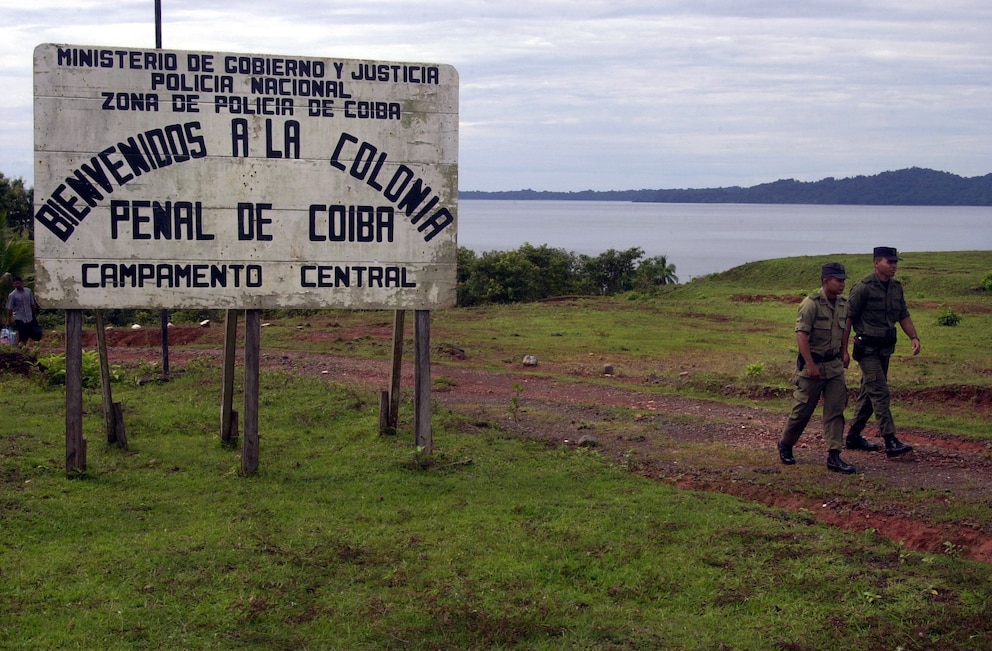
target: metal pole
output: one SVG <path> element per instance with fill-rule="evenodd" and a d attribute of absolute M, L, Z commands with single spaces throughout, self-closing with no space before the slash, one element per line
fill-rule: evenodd
<path fill-rule="evenodd" d="M 168 330 L 169 314 L 168 310 L 162 309 L 160 315 L 160 321 L 162 345 L 163 370 L 163 374 L 167 379 L 170 373 L 169 362 L 169 339 Z M 162 49 L 162 13 L 161 0 L 155 0 L 154 4 L 155 14 L 155 45 L 156 49 Z"/>
<path fill-rule="evenodd" d="M 155 8 L 155 45 L 156 49 L 160 49 L 163 47 L 162 42 L 162 29 L 161 20 L 162 16 L 161 7 L 161 0 L 155 0 L 154 6 Z"/>

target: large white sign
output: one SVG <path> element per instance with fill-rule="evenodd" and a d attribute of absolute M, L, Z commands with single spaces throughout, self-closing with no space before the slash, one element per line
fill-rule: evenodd
<path fill-rule="evenodd" d="M 436 309 L 455 305 L 456 278 L 458 78 L 455 69 L 446 65 L 241 54 L 40 44 L 35 51 L 35 223 L 36 293 L 47 308 L 331 308 Z"/>

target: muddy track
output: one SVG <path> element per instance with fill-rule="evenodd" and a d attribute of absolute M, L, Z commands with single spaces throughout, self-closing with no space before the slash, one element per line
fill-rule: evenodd
<path fill-rule="evenodd" d="M 845 459 L 857 466 L 858 474 L 846 476 L 826 471 L 824 443 L 818 434 L 821 424 L 815 416 L 794 453 L 799 464 L 789 467 L 779 464 L 775 447 L 786 415 L 770 409 L 660 394 L 647 380 L 598 378 L 594 384 L 547 363 L 536 369 L 511 364 L 499 372 L 478 369 L 467 362 L 437 355 L 431 377 L 445 379 L 434 392 L 435 401 L 481 427 L 494 427 L 553 445 L 575 445 L 584 433 L 594 430 L 599 453 L 640 474 L 680 488 L 723 492 L 770 506 L 800 512 L 820 522 L 851 530 L 872 530 L 913 550 L 960 555 L 992 564 L 992 526 L 987 522 L 943 522 L 937 513 L 970 504 L 992 504 L 992 446 L 939 432 L 900 430 L 900 439 L 914 446 L 914 452 L 893 460 L 880 453 L 844 452 Z M 388 387 L 389 361 L 309 353 L 262 351 L 263 367 L 375 390 Z M 160 350 L 147 341 L 113 342 L 108 356 L 115 365 L 160 360 Z M 170 347 L 170 368 L 179 371 L 189 360 L 203 357 L 219 364 L 221 350 L 185 348 L 181 339 Z M 949 408 L 974 408 L 974 397 L 952 391 L 939 392 Z M 699 447 L 680 443 L 719 446 L 720 451 L 710 456 L 684 452 Z M 412 387 L 412 372 L 407 364 L 402 382 L 405 391 Z M 905 495 L 926 495 L 925 499 L 900 499 Z M 850 482 L 861 482 L 861 497 Z M 959 394 L 963 405 L 951 404 Z M 610 420 L 610 427 L 595 426 Z"/>

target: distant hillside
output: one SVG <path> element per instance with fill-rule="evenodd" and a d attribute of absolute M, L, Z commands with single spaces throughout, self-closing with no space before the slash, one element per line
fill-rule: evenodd
<path fill-rule="evenodd" d="M 953 205 L 992 206 L 992 174 L 968 178 L 930 169 L 910 168 L 873 175 L 842 179 L 828 178 L 813 182 L 801 182 L 793 179 L 781 180 L 745 188 L 739 186 L 707 189 L 691 189 L 555 192 L 528 190 L 498 192 L 459 191 L 459 199 L 531 200 L 572 200 L 683 203 L 837 204 L 858 205 Z"/>

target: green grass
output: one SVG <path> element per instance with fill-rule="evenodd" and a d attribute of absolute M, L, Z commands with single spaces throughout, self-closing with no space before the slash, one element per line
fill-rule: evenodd
<path fill-rule="evenodd" d="M 398 436 L 378 436 L 377 396 L 319 380 L 267 373 L 262 375 L 260 473 L 241 478 L 239 452 L 219 442 L 220 372 L 209 363 L 192 362 L 167 384 L 116 383 L 113 397 L 123 403 L 130 450 L 104 444 L 99 390 L 87 389 L 84 399 L 89 471 L 74 480 L 65 478 L 64 396 L 59 387 L 1 374 L 5 418 L 0 426 L 0 649 L 903 649 L 986 649 L 992 647 L 992 568 L 966 560 L 952 544 L 935 553 L 914 553 L 867 530 L 846 532 L 816 524 L 811 513 L 776 510 L 719 494 L 684 491 L 642 478 L 584 448 L 552 448 L 434 409 L 434 456 L 425 470 L 413 446 L 410 404 L 403 405 Z M 629 383 L 645 392 L 675 392 L 752 403 L 747 390 L 786 387 L 794 352 L 794 297 L 817 287 L 819 257 L 756 263 L 650 295 L 444 311 L 433 315 L 432 340 L 464 347 L 470 364 L 517 371 L 523 354 L 538 354 L 541 372 L 575 382 L 601 382 L 602 364 L 615 365 L 614 383 Z M 925 353 L 912 359 L 902 341 L 891 371 L 896 390 L 991 384 L 990 296 L 976 287 L 992 265 L 992 253 L 908 254 L 900 269 Z M 389 348 L 382 338 L 335 333 L 392 330 L 390 313 L 337 312 L 296 317 L 281 315 L 263 330 L 263 347 L 386 358 Z M 953 433 L 989 438 L 987 417 L 895 401 L 900 425 L 935 425 Z M 948 509 L 937 491 L 904 496 L 933 520 L 986 522 L 987 506 L 963 502 Z M 840 485 L 837 496 L 849 503 L 870 503 L 877 491 L 870 476 Z M 619 410 L 597 427 L 666 429 L 666 419 L 636 423 Z M 842 261 L 855 278 L 871 268 L 865 256 L 824 256 Z M 940 308 L 950 305 L 963 319 L 955 328 L 935 325 Z M 729 479 L 758 451 L 725 462 Z M 796 491 L 804 490 L 803 473 L 822 469 L 796 467 Z M 784 412 L 786 397 L 759 403 Z M 527 412 L 529 423 L 556 415 Z"/>
<path fill-rule="evenodd" d="M 85 394 L 91 470 L 73 481 L 64 475 L 60 392 L 23 379 L 3 378 L 0 388 L 15 399 L 2 426 L 0 545 L 0 647 L 14 649 L 90 648 L 95 649 L 542 649 L 827 648 L 982 649 L 992 642 L 986 619 L 992 570 L 948 553 L 918 555 L 867 532 L 846 533 L 813 524 L 813 519 L 713 494 L 677 490 L 630 474 L 584 449 L 553 449 L 437 413 L 433 469 L 423 470 L 415 461 L 409 430 L 396 437 L 378 437 L 373 396 L 323 382 L 263 374 L 261 470 L 254 478 L 238 477 L 238 452 L 220 445 L 216 412 L 217 369 L 195 365 L 166 385 L 117 385 L 114 397 L 124 402 L 131 448 L 126 453 L 99 441 L 99 395 Z"/>

